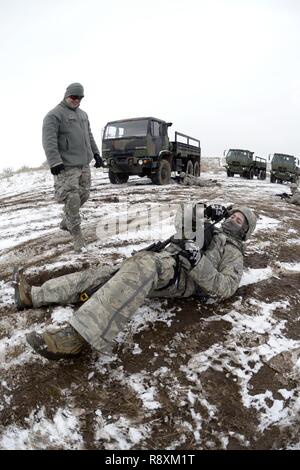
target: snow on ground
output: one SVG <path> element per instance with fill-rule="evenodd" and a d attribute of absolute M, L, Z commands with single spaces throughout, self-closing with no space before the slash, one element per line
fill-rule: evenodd
<path fill-rule="evenodd" d="M 299 276 L 300 270 L 299 241 L 300 217 L 299 208 L 287 204 L 274 195 L 287 190 L 286 186 L 261 181 L 226 177 L 225 173 L 209 172 L 202 176 L 207 179 L 216 178 L 222 187 L 207 188 L 151 185 L 147 179 L 131 178 L 128 184 L 116 186 L 110 184 L 107 175 L 92 168 L 93 184 L 90 199 L 82 209 L 82 226 L 88 245 L 86 253 L 74 254 L 70 236 L 57 228 L 63 211 L 53 200 L 53 180 L 49 171 L 41 170 L 0 179 L 0 449 L 7 449 L 225 449 L 299 449 L 299 392 L 300 364 Z M 33 353 L 26 343 L 25 334 L 34 329 L 42 331 L 51 323 L 57 328 L 72 316 L 77 307 L 72 305 L 20 311 L 15 310 L 11 274 L 14 266 L 22 265 L 31 284 L 40 284 L 51 277 L 102 264 L 114 264 L 156 240 L 168 238 L 173 232 L 174 205 L 188 201 L 248 205 L 257 212 L 258 220 L 257 229 L 252 239 L 247 242 L 244 273 L 237 294 L 225 302 L 202 304 L 196 299 L 174 300 L 149 299 L 139 308 L 129 324 L 116 338 L 116 346 L 111 357 L 91 351 L 76 361 L 52 363 Z M 122 222 L 128 213 L 128 227 Z"/>

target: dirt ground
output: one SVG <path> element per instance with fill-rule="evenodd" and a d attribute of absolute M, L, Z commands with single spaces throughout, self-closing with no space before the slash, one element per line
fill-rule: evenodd
<path fill-rule="evenodd" d="M 290 448 L 299 445 L 299 380 L 289 356 L 281 353 L 273 361 L 252 355 L 259 345 L 268 344 L 268 333 L 253 332 L 245 335 L 236 335 L 233 342 L 234 324 L 227 319 L 233 308 L 253 318 L 257 313 L 254 306 L 262 303 L 279 305 L 272 312 L 274 324 L 285 321 L 281 334 L 287 340 L 300 341 L 299 294 L 300 275 L 298 271 L 282 271 L 262 281 L 240 287 L 233 298 L 218 304 L 203 305 L 197 299 L 161 301 L 161 309 L 174 313 L 171 323 L 157 321 L 133 335 L 128 334 L 128 340 L 115 349 L 116 359 L 102 368 L 98 364 L 99 354 L 89 349 L 77 361 L 48 362 L 31 352 L 22 337 L 7 352 L 5 366 L 1 369 L 0 392 L 2 399 L 0 410 L 0 434 L 12 426 L 23 429 L 29 426 L 29 415 L 43 408 L 45 417 L 51 421 L 59 408 L 71 408 L 77 416 L 84 449 L 107 449 L 107 440 L 99 438 L 95 433 L 97 410 L 101 410 L 102 416 L 106 423 L 116 423 L 122 417 L 127 419 L 131 426 L 148 430 L 144 438 L 131 445 L 131 449 L 271 449 Z M 124 258 L 119 248 L 130 246 L 131 241 L 98 240 L 95 232 L 96 220 L 89 216 L 95 207 L 117 208 L 119 195 L 124 194 L 134 205 L 140 202 L 198 200 L 249 205 L 261 216 L 278 220 L 279 224 L 266 230 L 259 230 L 247 246 L 245 257 L 245 268 L 262 269 L 273 266 L 275 261 L 283 263 L 299 263 L 299 244 L 300 216 L 299 207 L 291 206 L 275 197 L 268 182 L 244 180 L 222 176 L 222 187 L 206 188 L 188 188 L 177 185 L 161 187 L 135 182 L 117 187 L 106 183 L 95 185 L 85 209 L 84 234 L 89 243 L 99 245 L 99 258 L 94 253 L 72 256 L 70 236 L 58 230 L 20 243 L 1 252 L 0 281 L 9 284 L 13 267 L 22 264 L 30 284 L 39 285 L 49 278 L 94 266 L 100 262 L 116 262 Z M 29 331 L 42 323 L 51 323 L 51 308 L 30 309 L 19 313 L 11 302 L 1 302 L 0 307 L 0 339 L 11 338 L 16 330 Z M 50 207 L 54 203 L 51 189 L 39 190 L 0 198 L 1 214 L 32 209 Z M 160 407 L 151 410 L 144 407 L 141 397 L 129 384 L 129 377 L 142 374 L 144 387 L 154 387 Z M 193 358 L 213 349 L 224 348 L 223 354 L 208 358 L 211 364 L 202 371 L 189 375 L 186 370 Z M 268 410 L 245 404 L 241 385 L 248 373 L 249 379 L 247 383 L 249 397 L 255 398 L 267 393 L 265 403 Z M 285 416 L 261 426 L 262 416 L 272 412 L 273 404 L 280 402 L 286 411 Z M 241 380 L 240 369 L 244 367 L 234 354 L 239 347 L 251 356 Z M 35 448 L 60 448 L 60 445 L 37 435 Z M 134 352 L 132 345 L 137 343 L 141 351 L 138 357 Z M 44 219 L 44 228 L 52 228 L 51 221 Z M 279 390 L 287 390 L 284 399 Z M 282 308 L 283 302 L 288 302 L 288 308 Z M 45 265 L 55 265 L 49 271 Z"/>

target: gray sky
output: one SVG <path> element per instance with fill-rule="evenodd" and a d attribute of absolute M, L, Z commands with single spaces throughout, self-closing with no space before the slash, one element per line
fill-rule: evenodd
<path fill-rule="evenodd" d="M 219 156 L 230 147 L 248 148 L 263 156 L 275 151 L 300 155 L 299 125 L 300 101 L 300 2 L 296 0 L 41 0 L 0 0 L 0 51 L 2 103 L 1 122 L 1 149 L 0 170 L 7 167 L 36 166 L 44 161 L 45 157 L 41 143 L 41 128 L 44 115 L 62 99 L 66 86 L 72 82 L 79 81 L 85 86 L 85 96 L 81 106 L 88 114 L 95 139 L 101 149 L 101 130 L 108 120 L 150 115 L 173 122 L 173 130 L 178 130 L 200 139 L 204 156 Z"/>

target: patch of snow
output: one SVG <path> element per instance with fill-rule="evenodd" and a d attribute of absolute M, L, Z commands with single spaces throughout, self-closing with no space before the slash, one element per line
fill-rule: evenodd
<path fill-rule="evenodd" d="M 259 269 L 249 268 L 245 269 L 242 276 L 239 287 L 259 282 L 268 279 L 273 276 L 273 273 L 272 268 L 268 267 L 266 268 L 257 268 Z"/>
<path fill-rule="evenodd" d="M 56 413 L 52 421 L 45 417 L 45 407 L 39 410 L 33 410 L 28 419 L 28 427 L 20 428 L 16 426 L 11 426 L 6 429 L 0 437 L 0 449 L 7 450 L 32 450 L 52 448 L 61 449 L 81 449 L 83 440 L 79 432 L 79 422 L 69 409 L 65 409 L 59 408 Z"/>

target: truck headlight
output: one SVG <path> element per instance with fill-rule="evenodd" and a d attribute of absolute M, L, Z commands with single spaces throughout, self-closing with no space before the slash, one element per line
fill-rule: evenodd
<path fill-rule="evenodd" d="M 143 160 L 141 159 L 139 159 L 138 162 L 139 165 L 143 165 Z"/>

